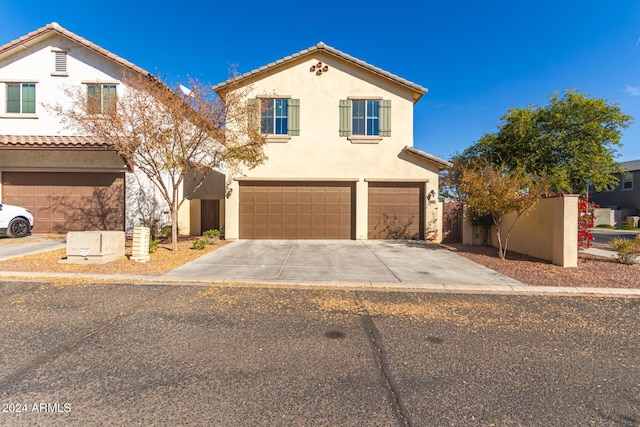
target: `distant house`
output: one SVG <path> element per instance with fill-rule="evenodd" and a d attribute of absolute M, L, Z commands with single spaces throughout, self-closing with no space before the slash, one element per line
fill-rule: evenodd
<path fill-rule="evenodd" d="M 590 192 L 593 202 L 600 205 L 603 208 L 610 208 L 620 212 L 618 216 L 623 219 L 628 216 L 636 216 L 640 214 L 640 160 L 619 163 L 626 172 L 622 174 L 617 174 L 620 183 L 613 190 L 596 192 L 596 191 Z"/>

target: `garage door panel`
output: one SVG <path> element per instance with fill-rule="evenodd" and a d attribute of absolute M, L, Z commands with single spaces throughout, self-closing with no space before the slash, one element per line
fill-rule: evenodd
<path fill-rule="evenodd" d="M 2 175 L 3 201 L 9 204 L 15 204 L 29 208 L 35 216 L 34 233 L 65 233 L 69 231 L 92 230 L 124 230 L 124 173 L 118 173 L 17 172 L 16 172 L 4 172 Z"/>
<path fill-rule="evenodd" d="M 368 203 L 368 238 L 373 239 L 390 239 L 400 238 L 404 239 L 419 238 L 424 239 L 424 183 L 375 183 L 371 182 L 369 186 Z"/>
<path fill-rule="evenodd" d="M 240 183 L 240 238 L 330 239 L 352 239 L 353 198 L 354 183 L 330 183 L 308 182 L 287 183 L 277 182 L 262 182 L 258 183 Z M 258 204 L 250 195 L 260 193 L 269 193 L 268 204 Z M 266 223 L 261 220 L 261 212 L 269 212 Z"/>

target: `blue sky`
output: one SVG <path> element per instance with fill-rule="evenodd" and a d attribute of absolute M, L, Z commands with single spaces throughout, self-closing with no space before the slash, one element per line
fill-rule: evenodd
<path fill-rule="evenodd" d="M 322 41 L 333 47 L 428 88 L 429 92 L 415 105 L 414 146 L 445 159 L 472 144 L 486 132 L 493 132 L 508 108 L 544 103 L 553 91 L 575 88 L 592 96 L 619 103 L 623 111 L 639 121 L 625 131 L 619 161 L 640 159 L 640 4 L 634 0 L 583 0 L 491 1 L 366 1 L 324 0 L 319 2 L 283 0 L 278 2 L 195 0 L 186 2 L 113 0 L 107 3 L 87 3 L 81 6 L 76 0 L 0 0 L 0 45 L 54 21 L 71 31 L 150 71 L 168 76 L 171 81 L 185 80 L 188 75 L 206 82 L 218 83 L 226 79 L 231 65 L 236 64 L 239 72 L 246 72 Z"/>

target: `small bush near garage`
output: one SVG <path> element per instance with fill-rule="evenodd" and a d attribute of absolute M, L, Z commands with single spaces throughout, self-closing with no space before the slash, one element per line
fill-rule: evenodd
<path fill-rule="evenodd" d="M 214 229 L 212 230 L 208 230 L 203 233 L 203 236 L 195 240 L 192 245 L 192 248 L 198 250 L 202 250 L 206 248 L 206 246 L 214 244 L 220 239 L 221 234 L 219 230 Z"/>
<path fill-rule="evenodd" d="M 617 261 L 623 264 L 630 265 L 635 264 L 637 258 L 640 254 L 640 241 L 636 239 L 636 240 L 619 239 L 613 238 L 615 239 L 611 239 L 611 245 L 613 249 L 617 252 Z"/>

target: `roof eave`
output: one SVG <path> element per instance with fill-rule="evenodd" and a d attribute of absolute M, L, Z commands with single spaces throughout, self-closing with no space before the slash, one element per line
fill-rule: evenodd
<path fill-rule="evenodd" d="M 36 42 L 50 35 L 50 33 L 56 33 L 96 53 L 105 58 L 115 62 L 124 67 L 141 74 L 151 76 L 152 74 L 140 67 L 122 58 L 78 35 L 64 28 L 55 22 L 46 25 L 4 45 L 0 46 L 0 57 L 10 53 L 21 46 L 27 48 L 31 46 L 32 42 Z"/>
<path fill-rule="evenodd" d="M 414 147 L 407 146 L 402 150 L 404 151 L 418 157 L 423 160 L 426 160 L 432 163 L 436 164 L 439 170 L 445 170 L 450 168 L 453 166 L 452 163 L 446 160 L 430 154 L 424 151 L 418 149 Z"/>

